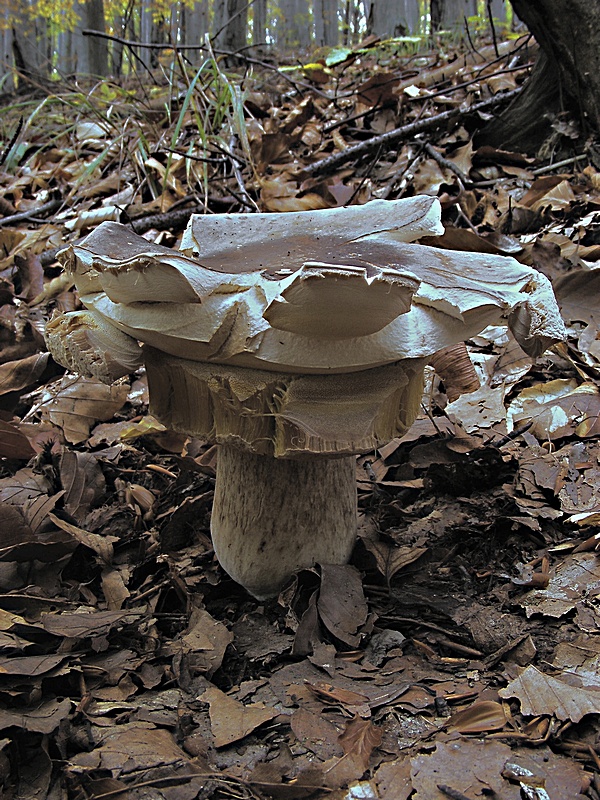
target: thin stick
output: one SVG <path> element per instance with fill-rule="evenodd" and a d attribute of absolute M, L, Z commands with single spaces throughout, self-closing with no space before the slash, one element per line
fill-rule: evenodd
<path fill-rule="evenodd" d="M 9 225 L 19 221 L 36 218 L 41 215 L 55 211 L 62 206 L 63 201 L 59 199 L 54 199 L 49 201 L 37 208 L 33 208 L 26 211 L 16 213 L 0 219 L 0 226 Z"/>
<path fill-rule="evenodd" d="M 458 112 L 456 108 L 431 117 L 417 121 L 393 130 L 350 147 L 341 152 L 333 154 L 304 168 L 304 175 L 312 175 L 332 172 L 342 165 L 360 158 L 381 147 L 383 151 L 390 149 L 403 139 L 411 138 L 424 131 L 432 129 L 456 117 Z M 506 101 L 514 100 L 521 91 L 521 87 L 478 103 L 467 109 L 467 113 L 486 111 Z"/>
<path fill-rule="evenodd" d="M 467 184 L 470 182 L 468 176 L 453 162 L 443 157 L 429 142 L 426 142 L 422 145 L 426 153 L 442 167 L 443 167 L 454 173 L 460 180 L 463 184 Z"/>

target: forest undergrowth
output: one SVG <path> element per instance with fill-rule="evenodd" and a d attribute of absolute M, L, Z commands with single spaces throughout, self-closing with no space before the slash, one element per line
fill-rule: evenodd
<path fill-rule="evenodd" d="M 600 152 L 568 111 L 548 116 L 545 142 L 530 153 L 486 145 L 486 128 L 518 96 L 537 55 L 532 39 L 456 43 L 424 53 L 371 40 L 281 67 L 273 58 L 226 60 L 208 49 L 201 68 L 192 69 L 181 52 L 164 54 L 156 71 L 119 82 L 63 81 L 4 96 L 0 129 L 0 785 L 6 799 L 366 798 L 376 800 L 600 798 L 600 571 L 595 533 L 600 513 L 600 302 Z M 212 550 L 209 528 L 217 452 L 209 443 L 167 430 L 152 416 L 143 369 L 111 386 L 65 372 L 47 352 L 43 329 L 54 312 L 78 309 L 80 299 L 56 260 L 56 252 L 108 220 L 122 222 L 150 241 L 176 248 L 191 214 L 325 209 L 423 194 L 440 198 L 445 235 L 426 239 L 434 247 L 513 256 L 551 279 L 569 337 L 535 360 L 525 354 L 503 326 L 488 328 L 467 345 L 481 385 L 467 394 L 429 368 L 421 415 L 406 435 L 357 460 L 360 534 L 349 566 L 318 565 L 298 573 L 275 600 L 257 602 L 222 572 Z"/>

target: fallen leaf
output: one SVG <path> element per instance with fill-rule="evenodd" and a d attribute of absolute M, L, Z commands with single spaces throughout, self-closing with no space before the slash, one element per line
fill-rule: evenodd
<path fill-rule="evenodd" d="M 28 438 L 11 423 L 0 420 L 0 458 L 4 458 L 20 460 L 28 460 L 34 456 L 35 452 Z"/>
<path fill-rule="evenodd" d="M 95 456 L 89 453 L 81 453 L 65 449 L 60 458 L 59 467 L 61 483 L 65 491 L 64 500 L 64 508 L 78 522 L 82 523 L 92 506 L 96 505 L 106 490 L 106 483 L 102 472 Z"/>
<path fill-rule="evenodd" d="M 376 562 L 377 568 L 383 577 L 389 582 L 396 573 L 405 567 L 415 562 L 429 549 L 425 547 L 414 547 L 409 545 L 399 546 L 395 546 L 389 545 L 380 539 L 369 536 L 365 536 L 362 540 L 366 548 L 374 557 Z"/>
<path fill-rule="evenodd" d="M 19 360 L 6 362 L 0 365 L 0 395 L 20 391 L 40 380 L 47 366 L 50 355 L 48 352 L 35 354 Z"/>
<path fill-rule="evenodd" d="M 542 384 L 537 384 L 524 390 L 510 403 L 507 413 L 507 423 L 509 431 L 519 427 L 528 422 L 532 422 L 531 433 L 541 440 L 549 439 L 554 440 L 573 434 L 580 424 L 589 420 L 594 421 L 600 416 L 600 391 L 595 384 L 588 382 L 580 384 L 574 379 L 558 379 Z M 590 430 L 585 426 L 580 429 L 582 435 L 589 435 Z"/>
<path fill-rule="evenodd" d="M 479 733 L 502 729 L 506 723 L 506 716 L 502 705 L 494 701 L 481 701 L 475 703 L 471 706 L 452 715 L 449 724 L 461 733 Z"/>
<path fill-rule="evenodd" d="M 301 707 L 292 714 L 290 721 L 291 728 L 299 743 L 323 760 L 340 756 L 344 753 L 339 740 L 339 734 L 335 726 L 321 715 Z"/>
<path fill-rule="evenodd" d="M 102 535 L 88 532 L 66 521 L 51 513 L 48 516 L 60 529 L 70 534 L 81 544 L 93 550 L 104 562 L 109 563 L 112 561 L 113 553 L 113 543 L 119 541 L 119 537 L 107 535 Z"/>
<path fill-rule="evenodd" d="M 317 609 L 321 620 L 331 634 L 349 646 L 357 646 L 360 640 L 357 631 L 366 622 L 368 610 L 363 590 L 361 576 L 355 567 L 348 565 L 339 565 L 327 564 L 321 566 L 321 586 L 317 603 Z"/>
<path fill-rule="evenodd" d="M 563 721 L 570 720 L 575 723 L 580 721 L 588 713 L 600 713 L 600 691 L 590 690 L 575 687 L 556 678 L 544 674 L 531 665 L 526 668 L 517 678 L 509 683 L 507 687 L 500 690 L 499 695 L 504 698 L 516 697 L 521 705 L 521 713 L 527 716 L 552 715 Z"/>
<path fill-rule="evenodd" d="M 123 383 L 108 386 L 95 380 L 87 378 L 76 378 L 65 376 L 48 398 L 42 410 L 52 422 L 62 428 L 66 439 L 74 445 L 86 440 L 93 422 L 109 420 L 127 401 L 128 385 Z"/>
<path fill-rule="evenodd" d="M 178 766 L 187 762 L 186 754 L 176 744 L 171 733 L 167 730 L 154 728 L 150 724 L 140 722 L 129 726 L 124 730 L 117 729 L 104 735 L 101 745 L 89 753 L 79 753 L 71 759 L 73 764 L 87 767 L 100 768 L 111 771 L 115 775 L 126 775 L 133 772 L 142 772 L 153 768 L 169 766 L 172 770 Z"/>
<path fill-rule="evenodd" d="M 600 563 L 595 553 L 577 553 L 571 555 L 563 562 L 559 564 L 552 570 L 548 586 L 544 589 L 536 589 L 529 592 L 521 598 L 520 605 L 524 608 L 528 618 L 537 612 L 546 616 L 558 618 L 571 611 L 583 597 L 597 593 L 600 588 Z"/>
<path fill-rule="evenodd" d="M 348 724 L 345 730 L 339 737 L 339 741 L 344 751 L 344 755 L 338 759 L 331 759 L 323 764 L 324 774 L 326 785 L 332 788 L 338 788 L 360 779 L 368 767 L 372 752 L 381 743 L 383 734 L 382 730 L 369 721 L 355 717 Z"/>
<path fill-rule="evenodd" d="M 45 630 L 55 635 L 75 639 L 80 639 L 92 636 L 105 636 L 111 629 L 136 622 L 143 615 L 138 611 L 95 611 L 83 613 L 64 613 L 59 614 L 47 613 L 42 616 L 42 624 Z"/>
<path fill-rule="evenodd" d="M 70 715 L 72 701 L 67 698 L 62 700 L 49 700 L 34 708 L 18 709 L 14 711 L 0 709 L 0 729 L 15 727 L 31 732 L 49 735 Z"/>
<path fill-rule="evenodd" d="M 211 727 L 215 742 L 215 747 L 222 747 L 243 738 L 261 725 L 276 717 L 280 713 L 276 710 L 268 708 L 261 703 L 245 705 L 234 699 L 215 687 L 211 686 L 198 699 L 209 704 L 209 711 Z"/>
<path fill-rule="evenodd" d="M 210 678 L 221 665 L 227 648 L 234 639 L 234 634 L 222 623 L 213 618 L 205 609 L 194 608 L 192 612 L 187 630 L 182 637 L 182 641 L 191 654 L 191 664 L 194 669 Z"/>

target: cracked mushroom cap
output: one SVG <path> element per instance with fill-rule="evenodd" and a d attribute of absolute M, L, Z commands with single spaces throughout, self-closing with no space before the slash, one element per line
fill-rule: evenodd
<path fill-rule="evenodd" d="M 240 442 L 252 451 L 290 457 L 307 451 L 334 454 L 364 451 L 403 432 L 412 421 L 420 396 L 420 380 L 425 360 L 439 350 L 475 335 L 487 326 L 506 320 L 524 350 L 535 356 L 563 337 L 563 325 L 548 279 L 509 257 L 435 249 L 415 243 L 421 236 L 441 234 L 440 205 L 436 198 L 417 197 L 396 201 L 373 201 L 361 206 L 311 212 L 192 216 L 179 252 L 149 243 L 118 223 L 105 222 L 83 240 L 64 249 L 58 257 L 73 277 L 86 311 L 63 315 L 49 322 L 46 339 L 55 357 L 69 368 L 110 381 L 126 373 L 143 358 L 147 365 L 154 413 L 170 427 L 222 441 Z M 114 348 L 105 345 L 114 330 Z"/>

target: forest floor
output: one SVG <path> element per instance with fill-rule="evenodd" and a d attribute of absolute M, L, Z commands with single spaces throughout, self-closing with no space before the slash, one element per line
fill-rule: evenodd
<path fill-rule="evenodd" d="M 5 98 L 0 130 L 0 347 L 0 786 L 6 799 L 363 798 L 377 800 L 600 798 L 600 575 L 595 536 L 600 513 L 599 374 L 600 161 L 567 113 L 547 118 L 547 139 L 535 154 L 496 149 L 473 137 L 501 108 L 504 92 L 518 92 L 536 56 L 528 39 L 499 43 L 445 47 L 444 52 L 410 53 L 372 42 L 357 50 L 341 49 L 306 67 L 279 71 L 270 63 L 241 63 L 238 72 L 209 56 L 196 74 L 180 59 L 128 84 L 62 82 Z M 143 371 L 110 387 L 63 372 L 46 351 L 43 332 L 51 313 L 77 308 L 78 300 L 56 261 L 56 250 L 108 219 L 127 223 L 150 240 L 175 247 L 191 212 L 310 210 L 423 193 L 440 197 L 447 231 L 435 246 L 515 256 L 552 279 L 569 336 L 534 363 L 501 327 L 486 330 L 468 344 L 481 388 L 456 398 L 431 370 L 421 416 L 406 436 L 357 461 L 361 534 L 349 565 L 303 570 L 273 601 L 257 602 L 223 573 L 212 553 L 209 529 L 216 449 L 165 429 L 151 415 Z"/>

